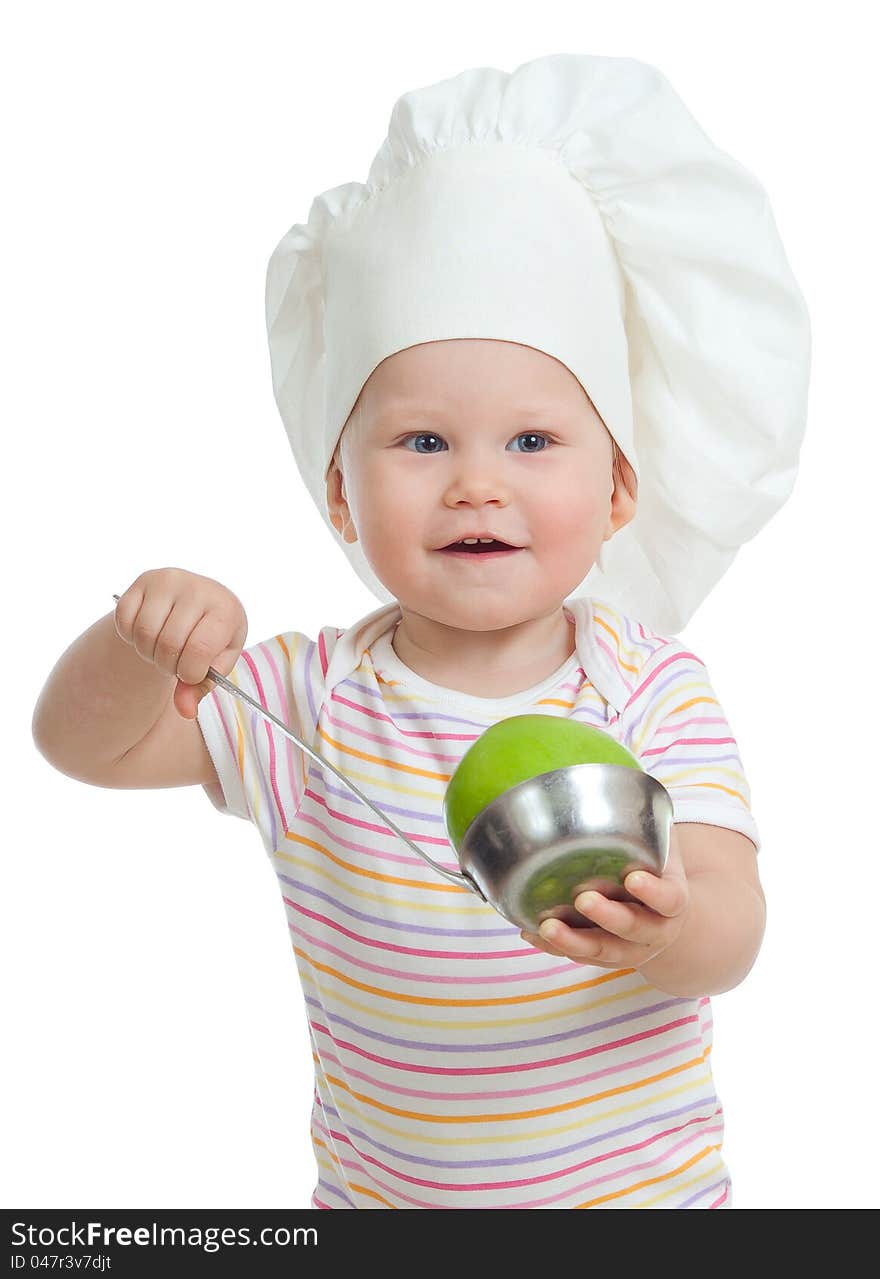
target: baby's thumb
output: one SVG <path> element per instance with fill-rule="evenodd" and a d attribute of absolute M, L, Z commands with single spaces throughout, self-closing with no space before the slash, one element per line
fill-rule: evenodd
<path fill-rule="evenodd" d="M 190 719 L 196 718 L 198 711 L 198 706 L 203 697 L 212 692 L 216 686 L 213 680 L 207 678 L 198 684 L 188 684 L 178 679 L 174 693 L 174 703 L 179 714 L 185 718 Z"/>
<path fill-rule="evenodd" d="M 178 678 L 174 693 L 174 702 L 179 714 L 188 719 L 196 718 L 200 701 L 217 687 L 216 682 L 208 676 L 197 684 L 187 684 Z M 213 661 L 213 669 L 225 677 L 229 676 L 237 661 L 241 651 L 240 647 L 231 646 L 219 653 Z"/>

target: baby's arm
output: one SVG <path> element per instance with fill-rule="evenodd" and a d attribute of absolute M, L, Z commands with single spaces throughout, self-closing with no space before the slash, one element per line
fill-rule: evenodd
<path fill-rule="evenodd" d="M 116 610 L 99 619 L 65 651 L 49 675 L 35 707 L 31 730 L 36 746 L 51 765 L 74 779 L 109 788 L 148 788 L 203 784 L 214 799 L 220 784 L 197 721 L 197 703 L 214 686 L 205 678 L 209 665 L 228 675 L 238 658 L 247 633 L 247 620 L 239 600 L 220 583 L 180 569 L 159 569 L 142 574 L 119 600 Z"/>
<path fill-rule="evenodd" d="M 689 902 L 683 926 L 674 943 L 640 968 L 647 980 L 666 992 L 682 995 L 714 995 L 731 989 L 744 980 L 756 958 L 763 938 L 766 916 L 765 900 L 759 878 L 755 846 L 750 839 L 736 830 L 700 823 L 678 823 L 671 828 L 677 840 L 687 883 Z M 648 894 L 635 893 L 648 903 Z"/>

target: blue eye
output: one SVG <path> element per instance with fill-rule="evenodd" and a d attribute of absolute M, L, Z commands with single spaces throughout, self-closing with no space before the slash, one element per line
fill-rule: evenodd
<path fill-rule="evenodd" d="M 549 442 L 548 437 L 542 434 L 529 432 L 530 433 L 522 433 L 515 438 L 518 440 L 543 441 L 541 447 L 534 449 L 530 448 L 523 450 L 525 453 L 543 451 Z"/>
<path fill-rule="evenodd" d="M 440 437 L 430 433 L 423 433 L 407 437 L 403 442 L 407 447 L 411 440 L 428 440 L 436 442 L 440 442 Z M 433 453 L 439 451 L 438 449 L 432 448 L 427 451 Z"/>
<path fill-rule="evenodd" d="M 527 448 L 523 450 L 515 450 L 528 453 L 542 451 L 549 442 L 548 436 L 538 433 L 529 432 L 520 434 L 514 438 L 518 441 L 525 440 L 542 442 L 539 448 Z M 422 433 L 405 438 L 403 442 L 408 447 L 410 442 L 424 440 L 442 444 L 442 438 L 433 433 Z M 432 447 L 427 450 L 428 455 L 441 451 L 439 448 Z M 412 451 L 423 452 L 417 449 Z"/>

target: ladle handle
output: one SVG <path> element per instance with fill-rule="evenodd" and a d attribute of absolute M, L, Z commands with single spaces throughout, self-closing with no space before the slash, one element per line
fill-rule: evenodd
<path fill-rule="evenodd" d="M 274 715 L 228 679 L 210 666 L 206 675 L 238 698 L 246 702 L 263 717 L 270 721 L 302 750 L 323 768 L 327 768 L 379 818 L 381 822 L 395 834 L 437 873 L 449 881 L 465 887 L 474 892 L 484 900 L 485 898 L 477 885 L 469 876 L 447 870 L 432 859 L 412 841 L 380 810 L 338 769 L 327 759 L 314 751 Z M 117 601 L 121 598 L 113 593 L 113 598 Z"/>

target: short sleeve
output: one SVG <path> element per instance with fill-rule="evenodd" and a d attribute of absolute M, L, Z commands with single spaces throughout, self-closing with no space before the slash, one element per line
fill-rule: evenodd
<path fill-rule="evenodd" d="M 306 785 L 308 757 L 274 724 L 241 699 L 218 685 L 199 702 L 198 723 L 217 773 L 227 814 L 255 823 L 265 843 L 273 849 L 291 824 L 300 803 Z M 228 678 L 310 745 L 318 709 L 307 685 L 309 657 L 315 646 L 309 637 L 290 631 L 244 649 Z"/>
<path fill-rule="evenodd" d="M 737 743 L 713 688 L 705 664 L 677 640 L 670 640 L 655 651 L 645 663 L 622 715 L 623 741 L 638 757 L 647 771 L 666 787 L 674 804 L 674 822 L 700 822 L 733 829 L 747 836 L 760 849 L 759 832 L 751 811 L 751 796 Z"/>

